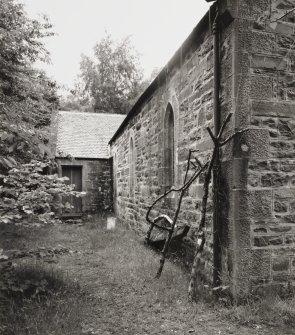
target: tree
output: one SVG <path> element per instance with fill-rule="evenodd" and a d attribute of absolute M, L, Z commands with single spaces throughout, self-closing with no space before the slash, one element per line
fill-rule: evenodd
<path fill-rule="evenodd" d="M 74 191 L 74 185 L 69 185 L 65 184 L 66 177 L 59 178 L 56 174 L 50 174 L 48 170 L 55 169 L 55 162 L 51 160 L 47 161 L 33 161 L 29 163 L 21 164 L 17 167 L 10 169 L 7 175 L 0 175 L 0 196 L 2 200 L 0 203 L 0 223 L 25 223 L 29 225 L 36 223 L 40 224 L 45 223 L 52 223 L 56 221 L 56 211 L 65 207 L 69 206 L 69 204 L 63 204 L 61 200 L 62 195 L 67 196 L 72 195 L 81 197 L 84 193 Z"/>
<path fill-rule="evenodd" d="M 149 86 L 157 76 L 160 73 L 161 69 L 157 67 L 155 67 L 152 71 L 149 77 L 143 80 L 139 83 L 137 91 L 137 95 L 132 98 L 129 102 L 130 106 L 132 107 L 138 99 L 140 96 Z"/>
<path fill-rule="evenodd" d="M 0 32 L 1 36 L 0 43 L 0 140 L 0 171 L 4 172 L 18 163 L 28 162 L 32 159 L 43 157 L 45 153 L 50 154 L 47 145 L 49 138 L 48 125 L 50 125 L 51 113 L 58 105 L 58 100 L 55 83 L 42 72 L 33 68 L 34 62 L 38 60 L 47 61 L 48 53 L 41 42 L 42 38 L 52 35 L 51 26 L 45 16 L 42 22 L 29 19 L 26 15 L 22 5 L 13 0 L 0 1 Z"/>
<path fill-rule="evenodd" d="M 93 106 L 96 111 L 110 113 L 119 113 L 124 114 L 130 109 L 132 100 L 140 93 L 141 86 L 142 72 L 138 64 L 138 56 L 131 45 L 129 37 L 123 39 L 120 43 L 115 44 L 110 35 L 106 35 L 100 42 L 95 45 L 94 50 L 94 59 L 83 55 L 80 64 L 80 68 L 81 72 L 80 77 L 84 85 L 84 92 L 87 92 L 93 101 Z"/>
<path fill-rule="evenodd" d="M 48 78 L 44 72 L 34 69 L 34 63 L 38 60 L 47 61 L 48 53 L 40 39 L 52 35 L 51 26 L 45 17 L 42 22 L 29 19 L 26 15 L 22 5 L 13 0 L 0 1 L 0 152 L 0 223 L 16 223 L 25 219 L 32 221 L 38 219 L 38 223 L 55 222 L 55 210 L 60 202 L 60 196 L 72 194 L 77 195 L 71 185 L 65 185 L 63 178 L 59 178 L 54 172 L 54 163 L 49 159 L 52 155 L 50 149 L 50 125 L 52 117 L 52 111 L 58 107 L 57 88 L 55 82 Z"/>
<path fill-rule="evenodd" d="M 70 90 L 68 88 L 67 91 L 68 95 L 61 97 L 60 102 L 60 110 L 67 111 L 76 110 L 86 112 L 94 112 L 92 105 L 92 100 L 88 92 L 84 90 L 84 86 L 82 82 L 77 80 L 74 84 L 74 88 Z"/>

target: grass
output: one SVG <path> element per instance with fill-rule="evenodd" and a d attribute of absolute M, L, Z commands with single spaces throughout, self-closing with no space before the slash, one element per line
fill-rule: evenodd
<path fill-rule="evenodd" d="M 74 334 L 81 334 L 81 323 L 83 320 L 81 316 L 80 306 L 81 302 L 80 297 L 74 293 L 70 294 L 59 294 L 51 295 L 45 300 L 34 300 L 28 299 L 23 301 L 22 304 L 16 304 L 11 302 L 1 321 L 2 327 L 0 325 L 0 334 L 11 335 L 23 335 L 28 334 L 45 335 L 56 334 L 54 335 Z"/>
<path fill-rule="evenodd" d="M 54 334 L 58 335 L 67 334 L 80 334 L 80 325 L 82 321 L 81 306 L 81 297 L 83 297 L 77 284 L 72 282 L 59 270 L 40 264 L 35 265 L 27 264 L 19 265 L 13 275 L 18 279 L 20 283 L 28 282 L 33 283 L 34 290 L 30 290 L 23 294 L 11 294 L 2 300 L 0 319 L 0 335 L 23 335 L 28 334 L 45 335 Z M 39 290 L 41 280 L 46 281 L 46 286 L 41 288 L 40 294 L 35 294 L 37 287 Z"/>
<path fill-rule="evenodd" d="M 155 280 L 154 277 L 159 265 L 159 255 L 153 251 L 142 246 L 138 241 L 132 232 L 123 231 L 119 234 L 116 232 L 107 232 L 102 236 L 97 236 L 96 245 L 101 246 L 101 237 L 107 245 L 112 245 L 112 249 L 107 251 L 114 254 L 109 257 L 115 260 L 115 267 L 120 274 L 125 277 L 131 278 L 139 289 L 144 285 L 148 291 L 148 295 L 144 297 L 151 302 L 157 301 L 162 304 L 173 305 L 180 301 L 184 303 L 187 301 L 187 290 L 189 278 L 189 273 L 182 271 L 172 263 L 167 261 L 165 265 L 161 280 Z M 248 300 L 244 304 L 227 306 L 226 308 L 220 308 L 220 305 L 214 306 L 212 297 L 208 297 L 208 292 L 200 292 L 198 308 L 203 304 L 203 308 L 208 308 L 208 305 L 214 309 L 217 314 L 237 324 L 251 327 L 262 324 L 267 326 L 280 327 L 290 326 L 295 328 L 295 295 L 284 300 L 277 295 L 270 292 L 265 296 L 259 299 Z M 193 308 L 188 303 L 187 308 Z M 128 258 L 128 264 L 125 263 Z"/>
<path fill-rule="evenodd" d="M 178 267 L 170 261 L 166 261 L 160 281 L 154 278 L 159 265 L 159 254 L 145 246 L 132 231 L 118 227 L 114 230 L 105 230 L 102 225 L 91 222 L 83 227 L 63 225 L 31 231 L 25 230 L 0 236 L 0 247 L 21 248 L 24 244 L 26 249 L 41 246 L 55 246 L 59 244 L 80 251 L 76 255 L 60 256 L 58 264 L 49 265 L 33 259 L 21 259 L 15 274 L 20 282 L 28 281 L 37 282 L 46 279 L 46 290 L 35 296 L 33 291 L 29 294 L 11 296 L 0 304 L 0 335 L 82 335 L 86 320 L 96 320 L 101 310 L 95 310 L 95 303 L 99 301 L 98 308 L 104 296 L 96 296 L 107 284 L 106 293 L 109 306 L 114 306 L 113 316 L 107 309 L 102 316 L 103 319 L 116 317 L 118 297 L 122 296 L 127 308 L 124 318 L 135 313 L 141 319 L 150 318 L 148 325 L 157 322 L 157 312 L 168 318 L 176 318 L 175 325 L 190 321 L 192 325 L 197 324 L 200 316 L 221 320 L 226 324 L 241 325 L 250 329 L 257 325 L 264 325 L 279 328 L 278 332 L 289 334 L 285 329 L 295 326 L 295 297 L 283 300 L 276 296 L 272 297 L 269 295 L 260 300 L 248 301 L 244 305 L 223 307 L 206 303 L 203 298 L 194 306 L 187 301 L 187 292 L 189 273 Z M 244 334 L 237 331 L 235 334 Z"/>
<path fill-rule="evenodd" d="M 250 300 L 244 303 L 245 304 L 231 306 L 225 309 L 223 309 L 223 313 L 226 318 L 242 325 L 260 325 L 262 324 L 271 326 L 278 327 L 290 326 L 295 327 L 295 295 L 285 299 L 282 299 L 281 296 L 268 294 L 268 295 L 262 298 L 254 300 Z"/>
<path fill-rule="evenodd" d="M 21 288 L 27 283 L 29 287 L 23 294 L 19 292 L 5 292 L 3 297 L 0 290 L 0 335 L 50 335 L 81 334 L 81 324 L 83 320 L 84 306 L 87 310 L 87 304 L 82 304 L 86 297 L 77 283 L 70 279 L 66 272 L 58 269 L 56 265 L 50 265 L 45 263 L 41 260 L 37 261 L 34 257 L 16 260 L 11 260 L 16 263 L 15 269 L 11 274 L 14 285 Z M 41 246 L 51 247 L 59 244 L 64 245 L 69 242 L 69 237 L 65 230 L 63 233 L 63 227 L 51 226 L 39 228 L 32 228 L 16 227 L 12 225 L 2 225 L 0 228 L 0 248 L 7 250 L 11 249 L 22 250 L 26 250 L 35 249 Z M 40 291 L 36 295 L 36 290 Z"/>
<path fill-rule="evenodd" d="M 172 264 L 167 262 L 161 281 L 154 279 L 158 264 L 158 255 L 153 251 L 148 249 L 139 242 L 133 232 L 124 229 L 106 230 L 92 222 L 85 227 L 73 227 L 63 226 L 31 230 L 21 229 L 15 234 L 10 226 L 9 234 L 5 234 L 5 246 L 10 246 L 11 249 L 28 249 L 46 245 L 51 246 L 58 244 L 73 244 L 85 251 L 95 253 L 99 252 L 105 263 L 109 264 L 108 273 L 110 280 L 126 280 L 133 284 L 128 298 L 131 304 L 136 299 L 141 300 L 141 306 L 158 305 L 169 305 L 186 300 L 186 290 L 188 279 L 187 275 Z M 0 334 L 11 335 L 15 334 L 20 335 L 26 334 L 37 335 L 81 334 L 84 317 L 89 312 L 89 293 L 79 288 L 76 283 L 70 280 L 71 276 L 66 274 L 54 265 L 49 266 L 40 261 L 36 265 L 34 259 L 27 259 L 17 266 L 16 276 L 20 282 L 30 281 L 35 282 L 43 279 L 47 280 L 46 293 L 34 296 L 33 292 L 25 296 L 11 296 L 2 306 L 2 312 L 0 318 Z M 10 236 L 10 244 L 7 237 Z"/>
<path fill-rule="evenodd" d="M 161 280 L 156 280 L 155 276 L 159 263 L 159 254 L 143 245 L 143 243 L 139 241 L 137 236 L 131 231 L 125 229 L 107 230 L 96 229 L 91 228 L 89 233 L 90 247 L 93 250 L 100 250 L 102 255 L 106 260 L 106 262 L 111 262 L 112 266 L 109 270 L 111 276 L 118 276 L 119 273 L 121 278 L 127 278 L 132 282 L 134 292 L 142 291 L 142 287 L 144 287 L 146 297 L 149 301 L 147 303 L 157 300 L 158 302 L 167 303 L 172 303 L 178 300 L 186 301 L 186 290 L 189 278 L 187 273 L 181 270 L 171 262 L 167 261 L 165 265 Z"/>

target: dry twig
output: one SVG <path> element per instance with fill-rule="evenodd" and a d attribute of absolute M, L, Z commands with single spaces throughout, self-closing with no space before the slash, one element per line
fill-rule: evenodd
<path fill-rule="evenodd" d="M 224 140 L 222 140 L 222 136 L 227 125 L 231 119 L 232 113 L 229 113 L 223 123 L 217 136 L 214 135 L 211 129 L 207 126 L 207 130 L 213 142 L 213 150 L 209 161 L 204 164 L 201 163 L 198 158 L 194 157 L 194 161 L 192 161 L 192 154 L 199 152 L 195 150 L 189 150 L 187 161 L 186 171 L 182 187 L 177 188 L 173 187 L 168 190 L 157 198 L 148 209 L 146 215 L 146 219 L 150 226 L 147 232 L 146 238 L 146 242 L 150 243 L 151 234 L 155 226 L 156 228 L 169 232 L 161 252 L 160 265 L 155 278 L 159 278 L 161 275 L 165 261 L 167 252 L 174 232 L 181 207 L 183 197 L 185 192 L 198 177 L 203 173 L 205 174 L 204 183 L 204 192 L 201 207 L 201 219 L 197 231 L 197 241 L 189 288 L 189 298 L 192 299 L 194 294 L 197 280 L 197 270 L 201 259 L 201 255 L 206 241 L 205 229 L 209 188 L 211 180 L 212 170 L 218 156 L 219 149 L 225 145 L 237 135 L 249 129 L 244 129 L 236 132 L 228 137 Z M 150 216 L 151 211 L 157 203 L 173 192 L 180 193 L 177 206 L 173 219 L 166 215 L 161 214 L 153 219 Z M 192 176 L 188 179 L 188 173 L 191 167 L 193 168 L 194 172 Z M 166 225 L 159 224 L 160 221 L 164 221 Z M 218 190 L 213 190 L 213 192 L 218 192 Z"/>
<path fill-rule="evenodd" d="M 165 261 L 167 252 L 175 229 L 182 202 L 183 197 L 186 191 L 190 186 L 200 175 L 207 167 L 207 164 L 203 165 L 197 160 L 199 167 L 188 180 L 188 174 L 190 167 L 191 163 L 191 159 L 193 151 L 191 149 L 188 156 L 186 171 L 184 179 L 183 184 L 180 188 L 176 188 L 172 187 L 162 195 L 156 199 L 153 203 L 148 209 L 146 216 L 146 220 L 150 223 L 150 227 L 147 232 L 146 241 L 148 243 L 150 242 L 150 238 L 153 228 L 156 227 L 163 230 L 168 231 L 168 235 L 161 253 L 160 265 L 157 273 L 155 278 L 159 278 L 161 275 Z M 176 209 L 173 220 L 167 215 L 160 215 L 153 219 L 150 218 L 150 212 L 159 201 L 168 196 L 171 192 L 179 192 L 180 194 L 178 201 L 177 209 Z M 168 227 L 157 224 L 158 222 L 163 220 L 168 226 Z M 193 167 L 196 167 L 195 163 Z"/>
<path fill-rule="evenodd" d="M 232 117 L 232 113 L 229 113 L 223 123 L 217 136 L 216 137 L 208 126 L 207 130 L 212 140 L 214 145 L 213 150 L 209 164 L 207 169 L 205 173 L 204 188 L 204 193 L 202 201 L 201 212 L 201 218 L 199 226 L 197 230 L 197 240 L 194 258 L 188 292 L 190 301 L 194 296 L 196 290 L 196 286 L 198 274 L 198 270 L 201 260 L 201 254 L 203 250 L 206 240 L 205 229 L 207 208 L 207 204 L 209 191 L 209 187 L 211 179 L 212 171 L 214 164 L 219 164 L 216 160 L 218 156 L 220 147 L 222 147 L 235 137 L 235 136 L 244 132 L 249 129 L 244 129 L 237 131 L 222 141 L 222 136 L 227 125 Z M 216 189 L 216 185 L 213 185 L 213 194 L 220 191 Z"/>

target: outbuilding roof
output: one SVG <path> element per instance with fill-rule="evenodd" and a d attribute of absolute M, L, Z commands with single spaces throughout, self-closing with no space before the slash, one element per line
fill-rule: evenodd
<path fill-rule="evenodd" d="M 126 115 L 116 114 L 94 113 L 71 111 L 59 111 L 57 118 L 57 130 L 56 153 L 56 157 L 61 157 L 59 158 L 70 156 L 76 158 L 86 158 L 90 159 L 107 158 L 109 157 L 108 143 L 122 122 Z"/>

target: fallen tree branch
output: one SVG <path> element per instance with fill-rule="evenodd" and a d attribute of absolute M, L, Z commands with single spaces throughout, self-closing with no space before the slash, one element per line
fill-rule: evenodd
<path fill-rule="evenodd" d="M 146 219 L 150 226 L 147 232 L 146 238 L 146 242 L 150 243 L 151 234 L 154 227 L 169 232 L 161 252 L 160 264 L 155 278 L 160 278 L 165 261 L 168 248 L 174 232 L 180 211 L 182 202 L 185 192 L 198 177 L 203 173 L 205 174 L 204 183 L 204 192 L 201 205 L 201 217 L 199 225 L 196 231 L 197 240 L 189 287 L 189 298 L 192 299 L 195 293 L 197 278 L 197 270 L 201 260 L 201 256 L 206 240 L 205 228 L 206 224 L 207 207 L 212 171 L 217 162 L 216 161 L 221 147 L 225 145 L 237 135 L 242 133 L 250 129 L 239 130 L 222 141 L 223 133 L 233 114 L 229 112 L 223 123 L 217 136 L 214 135 L 210 127 L 206 127 L 213 144 L 213 149 L 212 154 L 208 162 L 202 164 L 197 157 L 194 157 L 195 162 L 192 161 L 192 154 L 200 151 L 196 150 L 189 150 L 187 161 L 186 170 L 182 186 L 178 188 L 172 187 L 163 194 L 158 197 L 148 208 L 146 215 Z M 161 214 L 153 219 L 150 217 L 150 213 L 157 203 L 173 192 L 180 193 L 175 213 L 172 220 L 168 215 Z M 191 166 L 193 167 L 194 171 L 193 175 L 188 179 L 188 174 Z M 162 221 L 167 225 L 165 226 L 157 223 Z M 214 188 L 212 192 L 218 192 Z"/>
<path fill-rule="evenodd" d="M 148 209 L 146 216 L 146 220 L 151 224 L 147 232 L 146 238 L 146 242 L 150 244 L 150 238 L 152 231 L 154 227 L 167 231 L 168 235 L 165 241 L 164 246 L 161 252 L 160 265 L 157 273 L 155 278 L 159 278 L 161 275 L 165 261 L 167 252 L 175 229 L 182 202 L 183 197 L 186 191 L 189 187 L 199 176 L 207 167 L 207 164 L 203 165 L 197 159 L 199 169 L 195 171 L 193 175 L 188 179 L 188 174 L 190 167 L 191 163 L 191 159 L 193 151 L 191 149 L 188 156 L 186 170 L 182 187 L 176 188 L 173 187 L 157 198 L 153 203 Z M 150 212 L 158 202 L 169 195 L 172 192 L 179 192 L 180 194 L 177 207 L 174 215 L 173 220 L 167 215 L 160 215 L 153 219 L 150 218 Z M 169 227 L 158 225 L 157 222 L 161 221 L 163 220 Z"/>
<path fill-rule="evenodd" d="M 232 135 L 228 136 L 223 142 L 221 139 L 224 131 L 232 116 L 232 113 L 229 113 L 223 123 L 217 136 L 214 136 L 210 128 L 208 126 L 207 130 L 213 142 L 214 146 L 212 155 L 209 164 L 207 171 L 206 169 L 204 184 L 204 194 L 202 199 L 201 212 L 201 218 L 200 223 L 197 230 L 197 240 L 193 263 L 191 273 L 191 277 L 188 290 L 189 299 L 193 300 L 196 291 L 196 287 L 198 274 L 198 270 L 201 260 L 201 256 L 206 240 L 205 227 L 206 223 L 207 205 L 209 192 L 209 188 L 213 167 L 217 163 L 216 160 L 219 153 L 219 149 L 226 144 L 231 140 L 237 135 L 243 133 L 248 130 L 248 128 L 237 131 Z M 215 185 L 213 185 L 213 193 L 218 192 Z"/>

